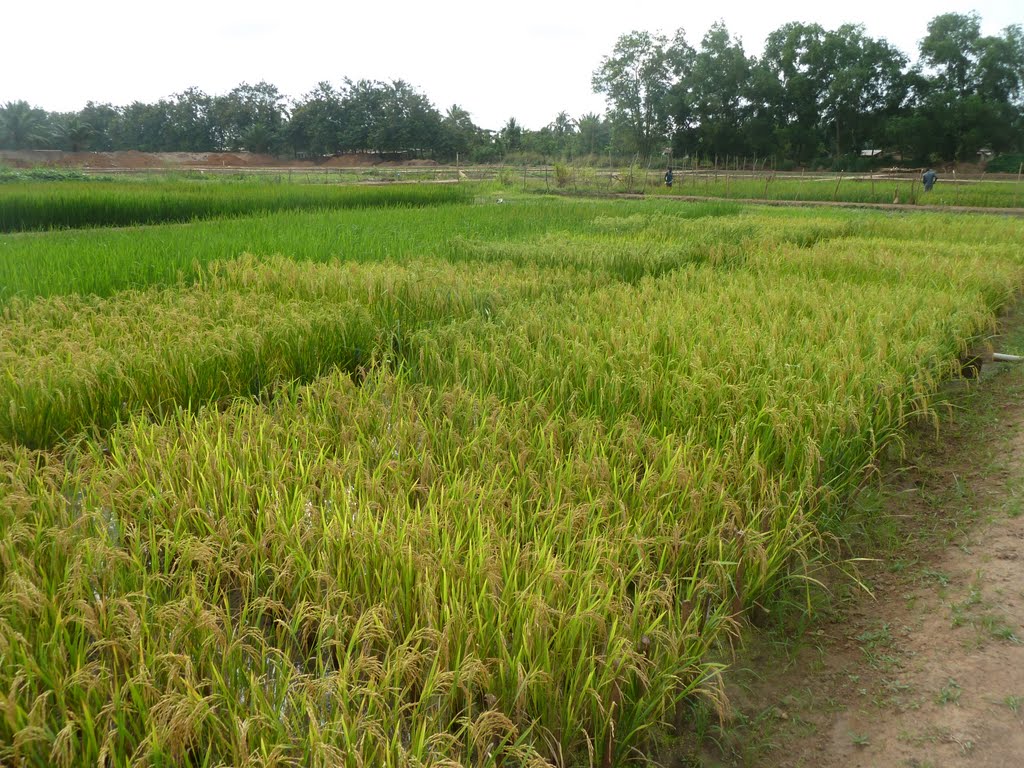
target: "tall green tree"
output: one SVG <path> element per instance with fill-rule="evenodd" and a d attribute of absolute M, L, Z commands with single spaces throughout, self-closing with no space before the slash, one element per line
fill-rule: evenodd
<path fill-rule="evenodd" d="M 1021 100 L 1024 83 L 1024 34 L 1020 25 L 1009 26 L 998 36 L 982 36 L 978 14 L 947 13 L 936 17 L 929 23 L 927 36 L 920 43 L 920 54 L 925 81 L 916 110 L 929 121 L 930 132 L 921 138 L 917 154 L 961 160 L 974 160 L 979 149 L 983 147 L 998 151 L 1019 147 L 1022 140 L 1018 128 L 1022 110 Z"/>
<path fill-rule="evenodd" d="M 617 40 L 611 55 L 603 57 L 597 70 L 593 73 L 592 86 L 594 91 L 605 95 L 612 119 L 627 132 L 636 151 L 645 156 L 649 156 L 666 141 L 674 126 L 668 97 L 673 86 L 690 68 L 694 54 L 693 49 L 686 43 L 684 30 L 679 29 L 672 38 L 643 31 L 634 31 L 622 36 Z"/>
<path fill-rule="evenodd" d="M 165 151 L 205 152 L 214 151 L 222 148 L 216 137 L 217 119 L 212 112 L 214 100 L 199 88 L 191 87 L 162 103 L 165 123 L 162 132 Z"/>
<path fill-rule="evenodd" d="M 819 102 L 823 128 L 827 127 L 834 139 L 833 153 L 835 157 L 864 148 L 865 143 L 877 144 L 882 137 L 884 120 L 896 114 L 906 99 L 908 88 L 904 73 L 908 58 L 887 42 L 866 36 L 862 25 L 844 25 L 826 33 L 822 42 L 822 52 L 827 73 Z"/>
<path fill-rule="evenodd" d="M 477 142 L 478 128 L 473 122 L 469 112 L 457 104 L 453 104 L 446 111 L 443 118 L 440 140 L 441 155 L 448 158 L 458 157 L 464 160 L 468 159 Z"/>
<path fill-rule="evenodd" d="M 89 139 L 89 148 L 96 151 L 109 151 L 114 149 L 114 137 L 117 131 L 117 125 L 121 119 L 121 112 L 111 104 L 98 104 L 90 100 L 83 109 L 78 112 L 78 119 L 92 127 L 92 135 Z"/>
<path fill-rule="evenodd" d="M 293 150 L 300 155 L 325 156 L 340 152 L 346 116 L 342 99 L 342 94 L 326 81 L 321 81 L 317 87 L 298 100 L 293 107 L 287 129 L 287 139 Z"/>
<path fill-rule="evenodd" d="M 262 81 L 253 85 L 244 82 L 233 89 L 226 95 L 217 98 L 212 105 L 213 119 L 217 129 L 217 142 L 222 149 L 264 152 L 279 150 L 287 142 L 284 127 L 287 115 L 286 98 L 273 84 Z"/>
<path fill-rule="evenodd" d="M 428 152 L 436 146 L 442 129 L 441 116 L 426 96 L 418 92 L 403 80 L 397 80 L 382 87 L 383 96 L 379 118 L 371 134 L 372 143 L 379 151 L 398 152 L 402 151 L 419 153 Z"/>
<path fill-rule="evenodd" d="M 701 41 L 700 49 L 693 58 L 692 66 L 677 87 L 683 92 L 677 99 L 689 102 L 689 125 L 685 126 L 689 147 L 705 155 L 738 154 L 746 149 L 746 138 L 744 134 L 751 75 L 751 63 L 745 54 L 740 40 L 731 37 L 724 23 L 719 22 L 712 25 Z"/>

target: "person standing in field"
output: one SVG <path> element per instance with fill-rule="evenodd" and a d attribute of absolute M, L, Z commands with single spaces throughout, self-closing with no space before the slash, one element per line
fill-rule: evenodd
<path fill-rule="evenodd" d="M 673 184 L 674 177 L 672 168 L 670 166 L 666 172 L 664 176 L 666 187 L 671 188 Z"/>
<path fill-rule="evenodd" d="M 938 177 L 936 173 L 933 169 L 929 168 L 924 173 L 922 176 L 923 187 L 926 192 L 931 191 Z"/>

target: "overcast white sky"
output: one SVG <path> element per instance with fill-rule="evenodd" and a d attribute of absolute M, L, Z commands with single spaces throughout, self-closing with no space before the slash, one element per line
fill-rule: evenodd
<path fill-rule="evenodd" d="M 193 0 L 160 3 L 144 0 L 44 0 L 32 3 L 6 0 L 0 8 L 0 103 L 21 99 L 50 110 L 74 110 L 91 100 L 122 105 L 134 100 L 153 101 L 194 85 L 211 94 L 225 93 L 239 83 L 267 80 L 291 97 L 299 97 L 324 79 L 338 85 L 343 78 L 404 79 L 420 89 L 442 110 L 456 102 L 469 111 L 478 125 L 496 130 L 512 115 L 528 128 L 540 128 L 563 109 L 574 116 L 604 109 L 603 99 L 590 91 L 591 74 L 621 34 L 636 29 L 671 32 L 682 25 L 695 48 L 710 24 L 720 19 L 743 40 L 747 54 L 759 54 L 766 34 L 789 21 L 817 22 L 831 29 L 845 22 L 863 23 L 869 35 L 886 38 L 913 58 L 928 21 L 940 13 L 978 11 L 986 35 L 1024 21 L 1022 0 L 939 1 L 923 3 L 870 0 L 843 4 L 817 0 L 682 2 L 666 0 L 637 0 L 609 3 L 579 0 L 449 1 L 331 2 L 312 0 L 226 2 Z"/>

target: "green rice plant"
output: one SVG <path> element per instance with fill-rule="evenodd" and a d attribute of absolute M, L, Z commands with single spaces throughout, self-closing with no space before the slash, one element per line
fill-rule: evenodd
<path fill-rule="evenodd" d="M 34 447 L 49 447 L 85 428 L 107 428 L 128 413 L 142 408 L 158 415 L 242 395 L 258 395 L 292 380 L 308 381 L 335 366 L 361 376 L 383 357 L 402 353 L 407 335 L 417 328 L 479 313 L 485 316 L 510 299 L 544 295 L 550 297 L 580 284 L 576 278 L 551 273 L 543 280 L 534 272 L 483 267 L 472 271 L 439 263 L 413 262 L 403 265 L 311 265 L 279 257 L 259 260 L 251 257 L 213 264 L 200 283 L 192 287 L 123 292 L 109 299 L 68 297 L 30 302 L 16 301 L 0 310 L 5 330 L 0 347 L 0 437 Z"/>
<path fill-rule="evenodd" d="M 697 175 L 679 174 L 671 191 L 656 183 L 648 185 L 645 194 L 701 196 L 750 200 L 825 201 L 886 204 L 895 203 L 915 205 L 1017 208 L 1023 204 L 1019 188 L 1013 181 L 995 181 L 959 180 L 951 175 L 943 175 L 931 192 L 924 192 L 919 178 L 889 178 L 877 175 L 873 181 L 868 175 L 846 176 L 834 174 L 810 174 L 805 177 L 773 174 L 755 176 L 708 172 Z"/>
<path fill-rule="evenodd" d="M 528 403 L 504 405 L 456 388 L 443 392 L 411 385 L 381 369 L 359 387 L 341 373 L 284 394 L 268 407 L 242 401 L 225 411 L 179 415 L 161 425 L 134 420 L 114 430 L 102 450 L 91 443 L 72 448 L 50 476 L 31 468 L 23 449 L 3 467 L 16 493 L 36 510 L 28 517 L 2 512 L 3 556 L 22 575 L 6 582 L 0 604 L 6 627 L 0 682 L 12 695 L 1 731 L 5 760 L 54 755 L 55 763 L 94 761 L 103 750 L 112 758 L 237 763 L 273 754 L 300 762 L 339 759 L 383 766 L 449 760 L 486 765 L 584 755 L 589 745 L 603 761 L 621 762 L 682 696 L 716 689 L 717 666 L 705 660 L 711 642 L 728 627 L 727 564 L 695 560 L 706 535 L 679 519 L 668 530 L 661 527 L 682 505 L 700 510 L 697 487 L 715 474 L 713 461 L 701 475 L 680 478 L 682 453 L 627 420 L 611 431 L 588 418 L 552 419 Z M 52 688 L 63 692 L 55 706 L 33 713 L 22 705 Z M 46 676 L 16 680 L 25 663 L 47 669 Z M 652 458 L 642 483 L 627 479 L 646 455 Z M 74 740 L 58 736 L 68 722 L 76 723 Z M 616 512 L 618 498 L 636 512 Z"/>
<path fill-rule="evenodd" d="M 569 232 L 595 216 L 630 215 L 640 209 L 608 202 L 539 200 L 528 198 L 500 204 L 452 205 L 424 208 L 357 209 L 331 212 L 285 212 L 256 217 L 141 228 L 28 233 L 0 237 L 0 304 L 14 297 L 52 296 L 73 293 L 108 296 L 122 289 L 195 282 L 209 262 L 232 259 L 245 252 L 260 255 L 286 254 L 298 260 L 367 262 L 448 254 L 451 242 L 461 239 L 523 240 L 553 232 Z M 729 216 L 740 208 L 715 203 L 708 206 L 660 205 L 682 219 Z"/>
<path fill-rule="evenodd" d="M 88 182 L 0 184 L 0 233 L 43 229 L 133 225 L 185 221 L 223 216 L 235 216 L 266 212 L 311 209 L 325 210 L 368 207 L 431 206 L 466 201 L 470 193 L 461 185 L 341 186 L 303 185 L 276 185 L 263 182 L 207 183 L 183 180 L 147 184 L 112 182 L 103 185 Z"/>
<path fill-rule="evenodd" d="M 913 418 L 932 417 L 931 394 L 1024 282 L 1020 223 L 1001 219 L 742 209 L 690 219 L 678 202 L 513 201 L 381 215 L 376 211 L 268 218 L 288 231 L 260 230 L 258 253 L 290 236 L 297 260 L 249 257 L 217 263 L 208 249 L 179 281 L 154 271 L 151 289 L 123 293 L 102 278 L 99 258 L 61 290 L 74 295 L 88 278 L 114 295 L 8 300 L 2 340 L 10 381 L 29 369 L 46 374 L 24 413 L 65 413 L 81 427 L 97 424 L 94 403 L 128 403 L 106 429 L 43 452 L 0 440 L 0 762 L 35 765 L 121 764 L 511 765 L 627 765 L 648 751 L 686 697 L 721 702 L 721 652 L 753 609 L 770 607 L 788 587 L 811 583 L 844 532 L 844 505 Z M 19 242 L 112 244 L 111 234 L 56 233 L 16 237 Z M 194 229 L 237 246 L 242 221 L 199 224 Z M 325 254 L 328 229 L 354 234 L 341 253 Z M 273 385 L 260 398 L 242 397 L 254 373 Z M 369 367 L 344 362 L 355 344 L 372 352 Z M 183 244 L 182 227 L 139 231 Z M 23 260 L 20 285 L 33 286 L 32 262 Z"/>

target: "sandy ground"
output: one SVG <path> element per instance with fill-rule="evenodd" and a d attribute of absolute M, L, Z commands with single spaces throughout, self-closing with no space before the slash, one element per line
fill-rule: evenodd
<path fill-rule="evenodd" d="M 1006 366 L 976 384 L 950 385 L 961 413 L 943 424 L 938 440 L 932 428 L 911 439 L 908 463 L 889 470 L 879 496 L 871 501 L 894 522 L 878 560 L 859 569 L 867 589 L 833 599 L 829 615 L 800 636 L 784 633 L 759 637 L 737 660 L 738 671 L 731 683 L 732 721 L 719 733 L 718 746 L 687 762 L 691 765 L 843 768 L 969 766 L 977 768 L 1024 766 L 1024 369 Z M 1023 340 L 1019 317 L 1014 320 L 1016 345 Z"/>

